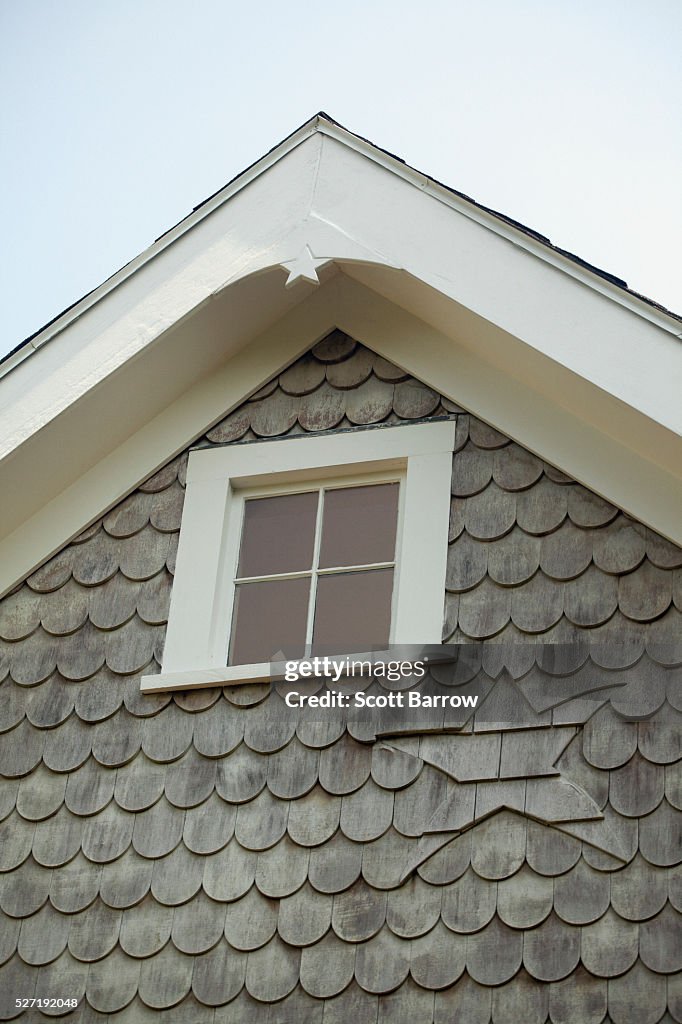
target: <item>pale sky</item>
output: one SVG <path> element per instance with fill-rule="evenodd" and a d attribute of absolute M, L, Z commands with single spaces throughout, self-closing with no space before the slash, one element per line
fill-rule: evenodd
<path fill-rule="evenodd" d="M 439 180 L 549 236 L 554 243 L 625 279 L 631 287 L 682 313 L 682 3 L 678 0 L 438 0 L 427 3 L 347 0 L 342 4 L 263 0 L 249 4 L 211 0 L 0 0 L 0 169 L 2 214 L 0 356 L 136 255 L 204 199 L 320 109 Z"/>

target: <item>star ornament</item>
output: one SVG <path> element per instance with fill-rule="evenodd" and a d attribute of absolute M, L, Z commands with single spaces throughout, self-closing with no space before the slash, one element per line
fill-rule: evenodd
<path fill-rule="evenodd" d="M 314 285 L 320 285 L 317 269 L 329 262 L 327 257 L 315 257 L 307 243 L 294 259 L 282 263 L 281 267 L 289 272 L 285 287 L 290 288 L 297 284 L 300 280 L 304 280 Z"/>

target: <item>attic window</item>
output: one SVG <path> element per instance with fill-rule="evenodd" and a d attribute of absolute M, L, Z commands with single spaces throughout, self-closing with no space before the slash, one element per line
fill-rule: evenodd
<path fill-rule="evenodd" d="M 142 679 L 143 692 L 269 680 L 272 656 L 282 651 L 290 658 L 307 653 L 347 653 L 380 649 L 388 644 L 434 644 L 441 643 L 454 421 L 442 421 L 232 445 L 193 451 L 189 458 L 186 495 L 162 671 Z"/>
<path fill-rule="evenodd" d="M 302 658 L 307 650 L 315 655 L 384 649 L 389 645 L 400 483 L 396 481 L 350 486 L 324 486 L 317 489 L 270 496 L 251 496 L 244 500 L 243 522 L 232 617 L 229 665 L 266 662 L 279 650 L 289 657 Z"/>

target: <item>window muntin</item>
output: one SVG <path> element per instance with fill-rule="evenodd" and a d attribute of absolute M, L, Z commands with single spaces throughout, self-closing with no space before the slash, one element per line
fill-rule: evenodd
<path fill-rule="evenodd" d="M 306 651 L 316 654 L 349 653 L 387 647 L 390 639 L 400 492 L 399 478 L 394 480 L 327 484 L 298 493 L 267 495 L 244 495 L 238 562 L 233 580 L 234 594 L 228 665 L 264 663 L 276 656 L 302 657 Z"/>

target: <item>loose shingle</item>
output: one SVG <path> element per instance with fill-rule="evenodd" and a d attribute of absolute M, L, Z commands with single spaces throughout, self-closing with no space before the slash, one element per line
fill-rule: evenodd
<path fill-rule="evenodd" d="M 647 721 L 640 722 L 637 727 L 638 735 L 638 747 L 643 756 L 649 760 L 658 764 L 672 764 L 682 756 L 682 714 L 665 705 L 657 714 Z"/>
<path fill-rule="evenodd" d="M 432 818 L 448 795 L 451 784 L 444 773 L 426 765 L 416 781 L 409 787 L 395 793 L 393 825 L 402 835 L 415 837 L 422 836 Z"/>
<path fill-rule="evenodd" d="M 567 977 L 573 978 L 580 955 L 580 930 L 564 923 L 552 912 L 547 919 L 536 928 L 525 932 L 523 938 L 523 960 L 526 970 L 537 980 L 545 982 L 555 982 Z"/>
<path fill-rule="evenodd" d="M 192 989 L 199 1000 L 209 1006 L 219 1006 L 230 1002 L 239 992 L 244 982 L 247 958 L 245 954 L 235 950 L 223 939 L 208 952 L 195 958 L 192 980 Z"/>
<path fill-rule="evenodd" d="M 280 901 L 277 929 L 282 939 L 290 945 L 301 946 L 308 946 L 318 942 L 328 931 L 331 923 L 332 897 L 317 892 L 306 882 L 298 891 Z"/>
<path fill-rule="evenodd" d="M 491 921 L 496 910 L 497 888 L 496 883 L 483 880 L 469 867 L 466 872 L 456 881 L 443 888 L 441 914 L 443 922 L 453 931 L 466 934 L 478 931 Z"/>
<path fill-rule="evenodd" d="M 609 909 L 598 921 L 582 928 L 581 937 L 581 958 L 584 965 L 591 974 L 605 978 L 611 978 L 623 973 L 633 965 L 638 955 L 638 926 L 631 922 L 626 922 Z"/>
<path fill-rule="evenodd" d="M 75 914 L 91 906 L 99 893 L 102 870 L 101 866 L 89 862 L 80 851 L 70 862 L 54 872 L 50 890 L 50 900 L 55 909 L 65 914 Z"/>
<path fill-rule="evenodd" d="M 56 959 L 66 948 L 69 931 L 69 918 L 61 916 L 48 901 L 36 914 L 23 920 L 17 947 L 19 954 L 25 963 L 35 966 L 47 964 Z"/>
<path fill-rule="evenodd" d="M 101 1013 L 117 1013 L 131 1002 L 137 991 L 140 969 L 140 962 L 128 956 L 117 947 L 106 959 L 90 965 L 88 972 L 86 987 L 86 995 L 89 1004 Z"/>
<path fill-rule="evenodd" d="M 157 575 L 142 584 L 132 584 L 138 588 L 137 599 L 137 611 L 141 620 L 150 625 L 159 625 L 165 623 L 168 619 L 172 582 L 172 577 L 166 568 L 161 570 Z"/>
<path fill-rule="evenodd" d="M 499 985 L 513 977 L 521 964 L 523 948 L 523 937 L 521 933 L 510 929 L 495 916 L 488 927 L 476 933 L 469 935 L 467 941 L 467 971 L 474 980 L 486 985 Z"/>
<path fill-rule="evenodd" d="M 147 1006 L 153 1009 L 163 1009 L 173 1007 L 185 997 L 190 988 L 194 961 L 192 957 L 179 953 L 172 944 L 168 943 L 162 951 L 152 958 L 144 960 L 141 966 L 139 985 L 139 996 Z"/>

